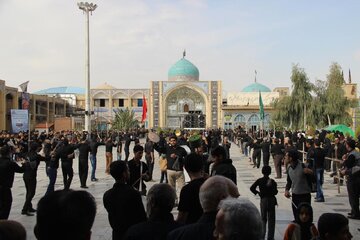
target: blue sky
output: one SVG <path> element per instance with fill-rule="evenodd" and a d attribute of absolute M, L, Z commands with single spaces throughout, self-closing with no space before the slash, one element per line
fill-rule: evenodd
<path fill-rule="evenodd" d="M 105 82 L 119 88 L 149 88 L 151 80 L 167 80 L 167 70 L 182 57 L 183 48 L 187 50 L 187 58 L 199 68 L 201 80 L 222 80 L 224 91 L 238 91 L 254 81 L 254 70 L 258 71 L 258 81 L 270 87 L 291 86 L 290 77 L 292 64 L 297 63 L 304 68 L 312 82 L 318 79 L 325 79 L 331 62 L 338 62 L 342 67 L 347 78 L 348 69 L 351 68 L 353 82 L 358 82 L 360 74 L 360 35 L 359 31 L 360 15 L 360 1 L 311 0 L 295 1 L 288 0 L 240 1 L 221 0 L 213 1 L 191 0 L 177 1 L 143 0 L 99 0 L 93 2 L 99 5 L 90 20 L 91 54 L 91 86 L 95 87 Z M 8 86 L 16 86 L 25 81 L 30 81 L 29 90 L 34 91 L 59 86 L 84 86 L 84 16 L 72 0 L 63 1 L 41 0 L 32 1 L 14 0 L 0 0 L 0 28 L 2 35 L 0 39 L 0 79 L 6 80 Z"/>

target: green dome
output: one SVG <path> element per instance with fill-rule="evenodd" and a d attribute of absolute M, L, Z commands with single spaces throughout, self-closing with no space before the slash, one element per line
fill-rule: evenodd
<path fill-rule="evenodd" d="M 266 86 L 256 82 L 254 83 L 249 85 L 244 88 L 243 88 L 242 92 L 271 92 L 271 90 L 267 87 Z"/>
<path fill-rule="evenodd" d="M 168 78 L 170 81 L 174 81 L 178 80 L 183 81 L 198 81 L 199 79 L 199 71 L 197 67 L 189 61 L 184 58 L 182 58 L 171 67 L 168 72 Z"/>

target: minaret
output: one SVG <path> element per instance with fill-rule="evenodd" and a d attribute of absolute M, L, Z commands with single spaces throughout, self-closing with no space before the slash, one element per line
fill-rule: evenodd
<path fill-rule="evenodd" d="M 255 84 L 257 81 L 257 71 L 255 69 Z"/>
<path fill-rule="evenodd" d="M 350 85 L 352 83 L 351 76 L 351 72 L 349 68 L 349 74 L 348 81 Z"/>

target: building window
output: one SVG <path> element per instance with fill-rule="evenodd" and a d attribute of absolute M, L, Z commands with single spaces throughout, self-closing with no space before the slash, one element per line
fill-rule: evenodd
<path fill-rule="evenodd" d="M 138 107 L 142 107 L 143 105 L 143 99 L 137 99 L 137 105 Z"/>
<path fill-rule="evenodd" d="M 105 99 L 100 99 L 100 107 L 105 107 Z"/>
<path fill-rule="evenodd" d="M 124 107 L 124 99 L 119 99 L 118 102 L 119 103 L 119 107 Z"/>

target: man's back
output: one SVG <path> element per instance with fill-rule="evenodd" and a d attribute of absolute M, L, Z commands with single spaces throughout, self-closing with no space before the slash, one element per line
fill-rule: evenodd
<path fill-rule="evenodd" d="M 206 179 L 202 177 L 202 178 L 195 179 L 193 180 L 182 188 L 180 195 L 180 199 L 179 203 L 178 210 L 183 212 L 187 212 L 188 214 L 187 218 L 185 223 L 188 224 L 195 223 L 201 216 L 203 212 L 203 211 L 200 204 L 199 195 L 199 191 L 201 186 L 205 181 Z"/>
<path fill-rule="evenodd" d="M 207 212 L 209 213 L 204 213 L 201 217 L 198 222 L 188 225 L 184 226 L 180 228 L 176 229 L 168 234 L 167 240 L 185 240 L 189 239 L 204 240 L 213 239 L 213 232 L 215 228 L 215 224 L 216 212 Z"/>
<path fill-rule="evenodd" d="M 115 183 L 113 188 L 109 190 L 105 193 L 103 198 L 104 206 L 108 212 L 108 216 L 110 224 L 113 230 L 113 239 L 121 239 L 129 227 L 133 225 L 141 222 L 146 221 L 146 214 L 142 202 L 141 198 L 140 193 L 128 185 L 120 183 Z"/>
<path fill-rule="evenodd" d="M 163 218 L 159 218 L 140 223 L 133 226 L 129 228 L 129 229 L 124 237 L 124 240 L 165 240 L 167 236 L 168 233 L 177 228 L 181 226 L 182 225 L 174 221 L 173 217 L 170 213 L 168 216 L 164 216 Z"/>

